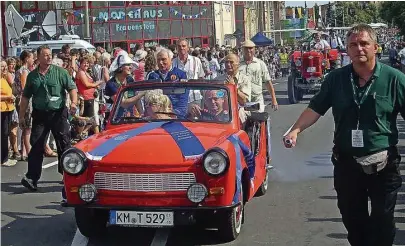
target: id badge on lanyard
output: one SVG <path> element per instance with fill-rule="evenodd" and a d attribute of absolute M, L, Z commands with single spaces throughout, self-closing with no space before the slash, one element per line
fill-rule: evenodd
<path fill-rule="evenodd" d="M 357 128 L 356 129 L 351 131 L 351 137 L 352 147 L 359 148 L 364 147 L 364 137 L 363 130 L 359 130 L 360 118 L 360 109 L 362 104 L 363 104 L 367 97 L 369 93 L 371 87 L 374 81 L 374 78 L 368 86 L 365 92 L 360 99 L 359 97 L 358 99 L 358 94 L 357 92 L 358 90 L 353 78 L 353 74 L 351 72 L 350 76 L 353 92 L 353 98 L 355 103 L 356 103 L 358 110 L 357 124 Z"/>
<path fill-rule="evenodd" d="M 48 101 L 53 102 L 54 102 L 58 101 L 60 97 L 52 96 L 50 94 L 47 87 L 45 80 L 46 80 L 44 75 L 43 77 L 43 75 L 39 74 L 39 77 L 41 84 L 44 88 L 46 92 Z"/>

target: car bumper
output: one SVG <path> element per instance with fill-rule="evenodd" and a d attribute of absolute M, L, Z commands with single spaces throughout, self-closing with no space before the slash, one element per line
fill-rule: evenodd
<path fill-rule="evenodd" d="M 60 204 L 64 207 L 79 207 L 89 209 L 113 210 L 124 211 L 133 211 L 156 212 L 173 212 L 174 218 L 174 225 L 172 226 L 190 225 L 194 224 L 198 221 L 199 222 L 203 221 L 207 223 L 215 223 L 215 220 L 212 219 L 215 215 L 222 214 L 227 211 L 229 211 L 239 205 L 239 203 L 232 205 L 228 206 L 206 207 L 201 206 L 189 207 L 144 207 L 122 206 L 105 206 L 94 204 L 70 205 L 66 203 Z"/>

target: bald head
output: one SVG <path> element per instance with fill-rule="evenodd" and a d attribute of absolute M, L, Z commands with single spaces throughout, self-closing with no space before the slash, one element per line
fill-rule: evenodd
<path fill-rule="evenodd" d="M 227 55 L 224 60 L 225 62 L 225 66 L 226 72 L 228 75 L 232 75 L 232 76 L 236 75 L 237 72 L 239 67 L 239 57 L 235 54 L 231 53 Z"/>
<path fill-rule="evenodd" d="M 226 62 L 227 61 L 232 61 L 236 64 L 239 64 L 239 58 L 236 54 L 232 53 L 231 53 L 226 56 L 224 61 Z"/>

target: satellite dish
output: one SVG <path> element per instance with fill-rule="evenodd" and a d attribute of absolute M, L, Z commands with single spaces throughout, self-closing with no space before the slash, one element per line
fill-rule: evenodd
<path fill-rule="evenodd" d="M 20 39 L 21 35 L 21 33 L 25 24 L 25 22 L 24 18 L 20 15 L 12 4 L 9 4 L 5 16 L 5 21 L 8 32 L 8 37 L 11 39 L 16 39 L 16 40 Z"/>
<path fill-rule="evenodd" d="M 57 34 L 56 23 L 56 15 L 54 11 L 49 11 L 45 17 L 43 23 L 42 22 L 42 27 L 46 34 L 47 34 L 51 37 L 53 37 Z"/>

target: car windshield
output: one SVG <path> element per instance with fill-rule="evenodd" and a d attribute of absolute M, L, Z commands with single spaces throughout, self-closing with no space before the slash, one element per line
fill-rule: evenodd
<path fill-rule="evenodd" d="M 111 123 L 116 125 L 137 122 L 170 120 L 200 122 L 226 123 L 231 121 L 229 96 L 228 90 L 225 86 L 217 85 L 198 86 L 181 84 L 181 86 L 162 84 L 147 86 L 129 87 L 123 90 L 117 98 L 115 109 Z"/>

